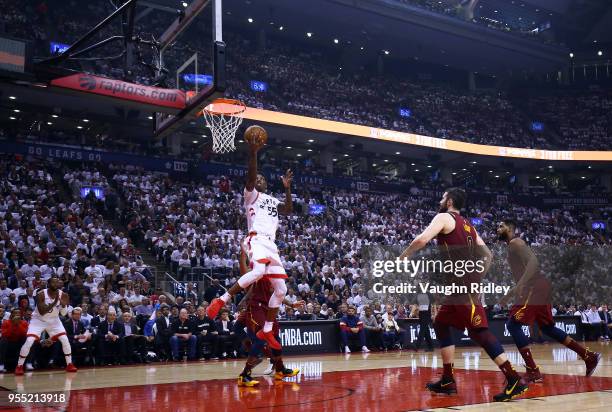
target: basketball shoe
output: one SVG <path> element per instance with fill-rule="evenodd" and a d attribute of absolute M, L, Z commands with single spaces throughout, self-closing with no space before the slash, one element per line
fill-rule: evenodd
<path fill-rule="evenodd" d="M 284 368 L 283 370 L 274 374 L 274 379 L 278 380 L 282 380 L 283 378 L 296 376 L 300 371 L 299 369 L 294 369 Z"/>
<path fill-rule="evenodd" d="M 528 390 L 528 386 L 522 378 L 518 377 L 519 378 L 509 379 L 505 388 L 504 387 L 504 391 L 498 394 L 493 397 L 494 401 L 499 402 L 506 402 L 511 400 L 519 396 L 524 393 Z"/>
<path fill-rule="evenodd" d="M 440 380 L 435 382 L 430 382 L 426 384 L 426 389 L 432 392 L 440 394 L 445 394 L 449 395 L 457 393 L 457 387 L 454 378 L 451 378 L 443 376 Z"/>
<path fill-rule="evenodd" d="M 208 318 L 214 320 L 216 317 L 218 313 L 225 304 L 223 300 L 219 298 L 215 298 L 207 308 L 206 310 L 206 314 Z"/>
<path fill-rule="evenodd" d="M 251 377 L 250 373 L 248 374 L 243 374 L 239 375 L 237 383 L 238 383 L 238 386 L 252 387 L 258 385 L 259 381 L 256 380 Z"/>
<path fill-rule="evenodd" d="M 594 352 L 591 351 L 587 349 L 587 351 L 586 355 L 583 359 L 585 363 L 586 367 L 586 375 L 587 377 L 592 375 L 595 371 L 602 356 L 600 353 Z"/>
<path fill-rule="evenodd" d="M 539 383 L 543 382 L 543 376 L 540 371 L 538 367 L 532 369 L 528 367 L 526 367 L 527 372 L 524 377 L 527 382 L 530 383 Z"/>
<path fill-rule="evenodd" d="M 256 336 L 257 338 L 266 342 L 270 348 L 270 349 L 281 350 L 282 346 L 280 344 L 276 339 L 274 336 L 274 332 L 273 331 L 265 332 L 262 329 L 257 332 Z"/>

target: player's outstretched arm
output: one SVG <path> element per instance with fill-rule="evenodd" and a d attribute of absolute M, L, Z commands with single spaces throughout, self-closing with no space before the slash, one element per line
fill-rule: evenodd
<path fill-rule="evenodd" d="M 285 196 L 285 202 L 278 205 L 278 212 L 281 214 L 288 215 L 292 213 L 293 209 L 292 203 L 291 188 L 291 184 L 293 177 L 293 173 L 289 168 L 285 174 L 285 175 L 281 177 L 282 182 L 285 189 L 286 198 Z"/>
<path fill-rule="evenodd" d="M 286 298 L 283 300 L 283 304 L 288 307 L 290 307 L 294 309 L 303 310 L 306 304 L 303 300 L 295 301 L 297 302 L 293 303 L 287 299 Z"/>
<path fill-rule="evenodd" d="M 259 148 L 261 147 L 253 144 L 249 144 L 249 149 L 248 168 L 246 186 L 247 191 L 253 191 L 256 182 L 257 174 L 257 155 Z"/>
<path fill-rule="evenodd" d="M 449 223 L 450 216 L 444 212 L 436 215 L 428 227 L 419 235 L 413 240 L 400 256 L 400 259 L 409 258 L 424 247 L 441 232 L 442 232 Z"/>

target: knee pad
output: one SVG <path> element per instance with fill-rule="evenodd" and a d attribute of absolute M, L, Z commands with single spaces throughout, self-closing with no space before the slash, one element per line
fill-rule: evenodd
<path fill-rule="evenodd" d="M 472 330 L 468 333 L 469 337 L 480 345 L 486 351 L 490 358 L 494 360 L 496 358 L 501 354 L 505 352 L 504 351 L 500 343 L 490 331 L 488 328 L 480 328 L 482 329 Z"/>
<path fill-rule="evenodd" d="M 438 339 L 441 348 L 454 345 L 454 342 L 451 334 L 450 327 L 447 325 L 434 322 L 433 326 L 436 334 L 436 338 Z"/>
<path fill-rule="evenodd" d="M 527 337 L 524 333 L 522 329 L 523 325 L 512 318 L 511 318 L 506 322 L 506 327 L 508 331 L 511 335 L 518 349 L 521 349 L 529 345 L 529 341 Z"/>
<path fill-rule="evenodd" d="M 558 342 L 563 343 L 567 337 L 567 333 L 551 324 L 552 325 L 548 325 L 540 326 L 541 331 Z"/>

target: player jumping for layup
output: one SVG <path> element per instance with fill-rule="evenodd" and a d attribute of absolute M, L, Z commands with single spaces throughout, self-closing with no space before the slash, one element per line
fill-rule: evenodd
<path fill-rule="evenodd" d="M 277 316 L 279 308 L 286 294 L 287 290 L 285 283 L 287 276 L 282 264 L 275 241 L 276 232 L 278 228 L 279 214 L 290 214 L 292 210 L 291 183 L 293 175 L 289 169 L 281 179 L 287 195 L 284 203 L 265 193 L 267 186 L 266 178 L 257 172 L 257 153 L 261 146 L 255 142 L 249 142 L 249 159 L 247 180 L 244 195 L 244 204 L 247 217 L 249 236 L 247 241 L 248 257 L 253 266 L 251 271 L 241 276 L 236 283 L 222 297 L 213 300 L 207 310 L 209 318 L 214 319 L 220 309 L 235 295 L 256 281 L 265 276 L 269 279 L 274 291 L 269 301 L 266 319 L 262 329 L 257 333 L 257 337 L 266 341 L 271 349 L 280 350 L 281 346 L 275 338 L 273 331 L 273 323 Z"/>
<path fill-rule="evenodd" d="M 66 335 L 65 329 L 59 317 L 60 310 L 65 310 L 69 302 L 69 295 L 58 289 L 58 280 L 55 276 L 48 280 L 48 288 L 38 292 L 36 296 L 36 307 L 33 313 L 31 322 L 28 327 L 27 338 L 20 351 L 18 364 L 15 370 L 15 375 L 24 375 L 24 363 L 34 342 L 39 339 L 42 332 L 46 330 L 53 342 L 59 340 L 62 346 L 67 366 L 66 372 L 76 372 L 77 368 L 72 363 L 71 350 L 71 346 Z"/>
<path fill-rule="evenodd" d="M 527 373 L 526 377 L 529 382 L 543 382 L 543 376 L 534 361 L 529 346 L 529 341 L 522 329 L 522 325 L 531 325 L 536 321 L 540 329 L 544 333 L 575 352 L 583 359 L 586 365 L 586 376 L 591 376 L 595 370 L 602 354 L 590 351 L 567 335 L 563 330 L 556 328 L 552 317 L 551 296 L 551 284 L 540 271 L 538 260 L 534 253 L 522 238 L 515 236 L 517 225 L 513 220 L 505 220 L 498 225 L 497 234 L 500 239 L 508 244 L 508 261 L 513 276 L 517 284 L 500 302 L 505 305 L 511 297 L 515 296 L 515 303 L 512 307 L 506 326 L 513 338 L 525 362 Z"/>
<path fill-rule="evenodd" d="M 480 302 L 479 297 L 467 293 L 448 297 L 443 303 L 434 321 L 434 328 L 440 344 L 443 363 L 443 375 L 439 381 L 426 384 L 426 388 L 435 393 L 453 394 L 458 392 L 453 373 L 453 362 L 455 348 L 452 337 L 450 327 L 462 330 L 467 329 L 470 338 L 482 346 L 504 374 L 507 380 L 507 385 L 501 393 L 494 396 L 494 401 L 508 401 L 527 391 L 528 387 L 509 362 L 500 343 L 489 330 L 485 311 Z M 401 255 L 400 259 L 409 258 L 435 238 L 441 251 L 450 261 L 471 260 L 475 263 L 479 260 L 484 261 L 483 270 L 475 274 L 480 277 L 486 272 L 491 263 L 492 254 L 470 222 L 459 214 L 464 206 L 466 195 L 462 189 L 452 188 L 444 192 L 440 205 L 439 212 L 425 230 L 413 240 L 409 246 Z M 461 278 L 457 277 L 453 282 L 461 283 L 470 282 L 467 274 Z"/>

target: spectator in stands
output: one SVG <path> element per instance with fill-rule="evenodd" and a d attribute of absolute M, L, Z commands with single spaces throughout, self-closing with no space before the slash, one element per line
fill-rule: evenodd
<path fill-rule="evenodd" d="M 144 318 L 148 318 L 149 317 L 153 314 L 154 308 L 150 301 L 149 297 L 144 296 L 138 305 L 135 306 L 133 311 L 136 316 L 140 316 Z"/>
<path fill-rule="evenodd" d="M 205 301 L 210 303 L 214 299 L 220 296 L 225 292 L 223 288 L 220 286 L 219 281 L 218 279 L 213 279 L 212 283 L 205 291 L 204 295 L 204 299 Z"/>
<path fill-rule="evenodd" d="M 125 363 L 125 349 L 124 342 L 125 330 L 122 324 L 116 320 L 117 315 L 115 310 L 112 306 L 108 311 L 106 320 L 102 321 L 98 328 L 99 354 L 100 364 L 110 365 L 123 364 Z"/>
<path fill-rule="evenodd" d="M 75 307 L 72 311 L 69 319 L 64 322 L 64 327 L 71 346 L 71 351 L 75 365 L 93 363 L 93 354 L 92 335 L 86 328 L 86 324 L 81 320 L 83 310 L 79 307 Z M 60 358 L 59 353 L 57 353 L 55 357 Z"/>
<path fill-rule="evenodd" d="M 600 317 L 599 312 L 596 305 L 593 304 L 585 313 L 589 324 L 589 332 L 590 340 L 596 340 L 599 338 L 601 331 L 601 325 L 602 321 Z"/>
<path fill-rule="evenodd" d="M 202 359 L 218 359 L 218 344 L 217 340 L 218 332 L 216 329 L 215 322 L 206 316 L 206 311 L 205 307 L 201 306 L 196 309 L 196 315 L 194 319 L 194 334 L 197 338 L 196 349 L 196 356 Z M 204 345 L 210 345 L 210 350 L 205 356 L 204 351 Z"/>
<path fill-rule="evenodd" d="M 600 335 L 603 340 L 609 341 L 612 334 L 612 316 L 608 310 L 608 306 L 605 304 L 600 307 L 599 314 L 601 321 L 601 335 Z"/>
<path fill-rule="evenodd" d="M 172 352 L 172 357 L 173 361 L 179 361 L 179 348 L 183 343 L 186 347 L 189 360 L 196 360 L 197 338 L 193 333 L 194 329 L 187 310 L 183 308 L 180 310 L 178 318 L 172 323 L 171 327 L 173 334 L 170 339 L 170 344 Z"/>
<path fill-rule="evenodd" d="M 102 322 L 104 322 L 106 319 L 108 308 L 107 304 L 105 303 L 101 303 L 98 307 L 97 315 L 92 318 L 90 324 L 92 328 L 98 328 Z"/>
<path fill-rule="evenodd" d="M 340 333 L 345 353 L 350 353 L 349 342 L 349 337 L 353 336 L 357 336 L 359 340 L 361 348 L 361 351 L 366 353 L 370 351 L 366 345 L 366 339 L 363 322 L 356 316 L 356 309 L 353 305 L 347 308 L 347 313 L 340 320 Z"/>
<path fill-rule="evenodd" d="M 327 304 L 323 303 L 319 312 L 317 315 L 317 319 L 321 320 L 325 320 L 329 319 L 329 310 L 327 306 Z"/>
<path fill-rule="evenodd" d="M 156 352 L 167 359 L 171 359 L 170 338 L 174 333 L 171 327 L 170 312 L 170 308 L 166 303 L 160 304 L 161 316 L 156 319 L 155 324 L 156 331 L 155 340 Z"/>
<path fill-rule="evenodd" d="M 579 305 L 577 310 L 574 314 L 574 316 L 579 316 L 581 319 L 580 323 L 578 326 L 578 339 L 586 341 L 590 340 L 590 324 L 588 316 L 586 312 L 586 307 Z"/>
<path fill-rule="evenodd" d="M 366 306 L 362 315 L 361 320 L 363 323 L 366 335 L 367 346 L 375 348 L 382 350 L 383 347 L 382 342 L 382 328 L 373 312 L 371 307 Z"/>
<path fill-rule="evenodd" d="M 285 314 L 280 318 L 283 320 L 288 320 L 286 321 L 294 320 L 298 320 L 298 319 L 295 313 L 295 309 L 294 309 L 291 307 L 286 307 Z"/>
<path fill-rule="evenodd" d="M 2 321 L 0 343 L 0 373 L 6 372 L 5 363 L 6 365 L 7 353 L 11 358 L 11 365 L 17 363 L 17 355 L 21 347 L 25 342 L 29 323 L 22 319 L 21 312 L 18 308 L 11 310 L 10 319 Z"/>
<path fill-rule="evenodd" d="M 84 303 L 80 305 L 81 311 L 81 321 L 84 324 L 85 328 L 89 329 L 90 327 L 91 321 L 93 320 L 93 316 L 89 313 L 89 305 L 88 303 Z"/>
<path fill-rule="evenodd" d="M 400 333 L 400 329 L 393 315 L 393 309 L 391 305 L 386 305 L 386 316 L 383 316 L 382 329 L 383 327 L 383 337 L 382 335 L 384 349 L 387 350 L 394 348 L 402 348 L 399 341 Z"/>
<path fill-rule="evenodd" d="M 125 363 L 130 364 L 135 360 L 140 363 L 148 363 L 146 355 L 146 340 L 143 332 L 130 312 L 122 312 L 122 321 L 124 329 Z"/>
<path fill-rule="evenodd" d="M 316 314 L 314 312 L 314 305 L 311 303 L 307 303 L 304 308 L 303 311 L 300 311 L 296 312 L 296 315 L 297 319 L 302 320 L 316 320 L 317 318 Z"/>
<path fill-rule="evenodd" d="M 217 357 L 224 359 L 228 356 L 231 358 L 237 358 L 237 353 L 240 343 L 237 336 L 234 331 L 234 321 L 229 320 L 229 311 L 226 309 L 220 312 L 220 318 L 216 322 L 216 329 L 218 333 L 218 350 Z M 228 355 L 226 347 L 231 347 L 229 354 Z"/>

